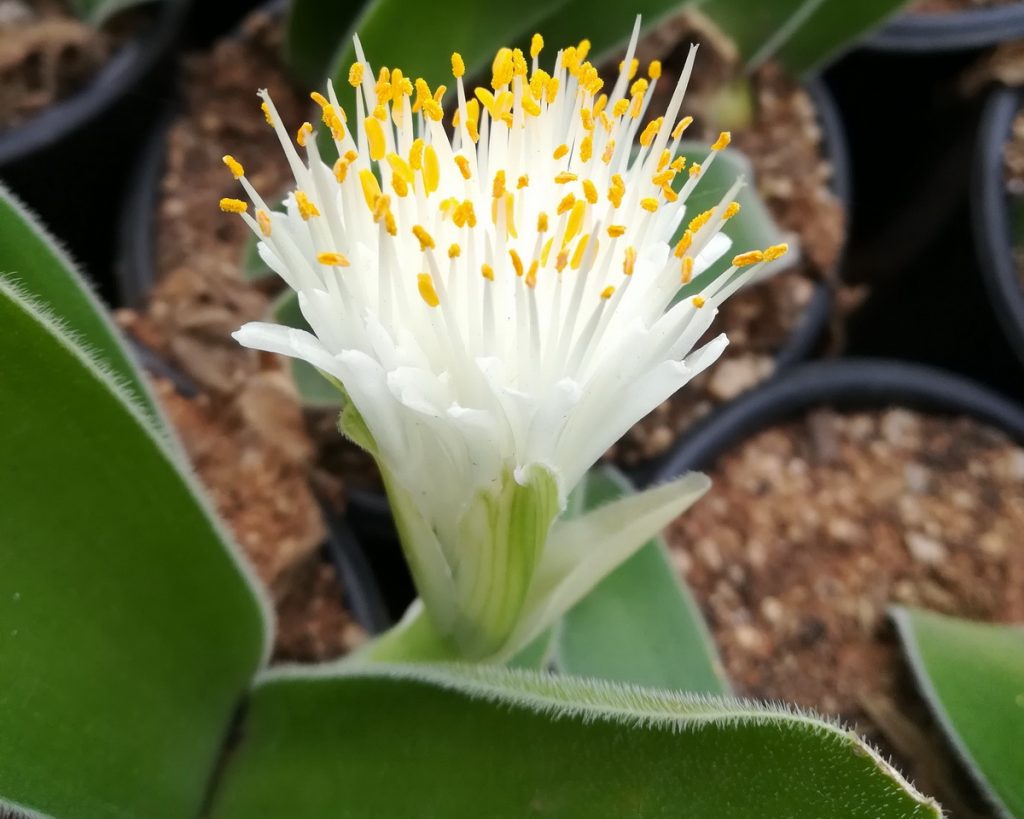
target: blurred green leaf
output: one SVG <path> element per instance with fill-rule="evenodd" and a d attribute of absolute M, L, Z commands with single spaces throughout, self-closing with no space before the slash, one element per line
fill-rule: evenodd
<path fill-rule="evenodd" d="M 851 733 L 812 717 L 755 705 L 491 667 L 352 667 L 331 669 L 291 669 L 268 676 L 254 691 L 241 741 L 230 757 L 210 815 L 215 819 L 390 817 L 500 818 L 532 816 L 641 818 L 685 816 L 689 819 L 812 818 L 939 819 L 938 806 L 920 795 Z"/>
<path fill-rule="evenodd" d="M 266 649 L 266 616 L 254 587 L 192 482 L 177 469 L 166 445 L 143 419 L 133 400 L 66 335 L 7 283 L 0 282 L 0 592 L 0 800 L 62 819 L 192 819 L 197 816 L 235 709 Z"/>
<path fill-rule="evenodd" d="M 1005 816 L 1021 819 L 1024 815 L 1024 638 L 1024 627 L 971 622 L 922 610 L 899 607 L 893 610 L 893 618 L 920 690 L 950 741 L 985 792 Z"/>
<path fill-rule="evenodd" d="M 19 203 L 6 188 L 0 185 L 0 281 L 13 282 L 26 295 L 58 317 L 63 326 L 75 336 L 77 341 L 105 363 L 138 403 L 142 404 L 158 429 L 164 426 L 144 376 L 129 353 L 120 333 L 82 275 L 77 270 L 73 262 L 32 214 Z"/>
<path fill-rule="evenodd" d="M 114 16 L 130 8 L 148 3 L 155 2 L 155 0 L 71 0 L 71 6 L 78 17 L 97 29 Z M 179 2 L 179 0 L 163 0 L 163 2 Z"/>
<path fill-rule="evenodd" d="M 330 0 L 291 0 L 285 27 L 285 54 L 290 71 L 299 81 L 313 88 L 320 88 L 332 60 L 342 43 L 351 38 L 353 21 L 359 13 L 362 3 L 358 0 L 341 3 Z"/>
<path fill-rule="evenodd" d="M 604 580 L 566 615 L 557 631 L 556 665 L 566 673 L 694 693 L 726 694 L 730 692 L 701 613 L 688 588 L 680 583 L 661 538 L 655 538 Z M 628 481 L 618 472 L 608 467 L 591 471 L 583 482 L 586 508 L 594 508 L 633 491 Z"/>
<path fill-rule="evenodd" d="M 306 361 L 289 358 L 294 383 L 304 406 L 319 408 L 338 408 L 342 404 L 343 396 L 337 387 Z M 271 314 L 274 321 L 282 325 L 298 329 L 311 330 L 300 310 L 298 300 L 298 294 L 289 288 L 274 303 L 271 308 Z"/>

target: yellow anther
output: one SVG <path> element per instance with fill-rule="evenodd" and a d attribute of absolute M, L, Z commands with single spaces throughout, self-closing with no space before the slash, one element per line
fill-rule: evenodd
<path fill-rule="evenodd" d="M 543 246 L 540 257 L 541 266 L 542 265 L 546 266 L 549 255 L 554 241 L 554 237 L 552 237 L 547 240 Z"/>
<path fill-rule="evenodd" d="M 553 153 L 553 159 L 558 160 L 562 158 L 568 154 L 569 150 L 568 146 L 563 143 L 557 147 Z"/>
<path fill-rule="evenodd" d="M 567 184 L 578 179 L 577 175 L 569 172 L 561 172 L 554 177 L 554 182 L 557 184 Z"/>
<path fill-rule="evenodd" d="M 452 73 L 455 78 L 460 78 L 464 76 L 466 70 L 464 61 L 462 57 L 457 51 L 451 54 L 451 63 Z"/>
<path fill-rule="evenodd" d="M 642 78 L 635 81 L 630 88 L 630 97 L 643 96 L 649 88 L 649 83 L 646 79 Z"/>
<path fill-rule="evenodd" d="M 606 165 L 610 163 L 613 157 L 615 148 L 615 140 L 610 140 L 606 145 L 601 157 L 602 162 Z"/>
<path fill-rule="evenodd" d="M 559 79 L 556 77 L 549 77 L 545 83 L 544 94 L 545 101 L 550 105 L 554 103 L 557 97 L 559 86 Z"/>
<path fill-rule="evenodd" d="M 393 174 L 391 177 L 391 182 L 392 188 L 397 196 L 400 198 L 404 198 L 409 193 L 409 184 L 404 178 L 397 174 Z"/>
<path fill-rule="evenodd" d="M 584 137 L 580 144 L 579 157 L 582 162 L 589 162 L 592 156 L 593 148 L 593 140 L 589 134 Z"/>
<path fill-rule="evenodd" d="M 370 158 L 376 161 L 384 158 L 386 149 L 386 143 L 384 131 L 379 121 L 373 118 L 368 118 L 364 120 L 364 128 L 368 141 Z"/>
<path fill-rule="evenodd" d="M 525 276 L 525 282 L 526 286 L 532 289 L 536 287 L 537 279 L 538 261 L 534 258 Z"/>
<path fill-rule="evenodd" d="M 316 217 L 320 216 L 320 212 L 316 206 L 302 190 L 296 190 L 294 194 L 294 199 L 299 210 L 301 218 L 306 221 L 312 217 Z"/>
<path fill-rule="evenodd" d="M 660 78 L 662 73 L 662 63 L 658 60 L 652 60 L 648 66 L 648 77 L 652 80 L 656 80 Z"/>
<path fill-rule="evenodd" d="M 347 172 L 350 164 L 343 158 L 339 157 L 335 162 L 332 169 L 335 177 L 339 183 L 343 183 L 347 176 Z"/>
<path fill-rule="evenodd" d="M 585 60 L 591 49 L 592 45 L 589 39 L 582 39 L 577 46 L 577 56 L 580 61 Z"/>
<path fill-rule="evenodd" d="M 677 140 L 681 138 L 686 129 L 691 125 L 694 119 L 690 116 L 684 116 L 677 124 L 673 130 L 671 135 L 673 139 Z"/>
<path fill-rule="evenodd" d="M 581 266 L 584 255 L 589 243 L 590 238 L 590 234 L 584 234 L 579 240 L 577 244 L 570 263 L 571 269 L 578 270 Z"/>
<path fill-rule="evenodd" d="M 418 290 L 421 297 L 428 306 L 433 308 L 439 306 L 439 298 L 437 293 L 431 276 L 427 273 L 420 273 L 417 277 Z"/>
<path fill-rule="evenodd" d="M 590 179 L 585 179 L 582 184 L 583 191 L 586 199 L 591 205 L 597 204 L 599 196 L 596 186 Z"/>
<path fill-rule="evenodd" d="M 568 263 L 568 251 L 562 250 L 557 254 L 556 258 L 555 267 L 558 272 L 562 272 Z"/>
<path fill-rule="evenodd" d="M 655 120 L 651 120 L 640 135 L 640 144 L 646 147 L 652 142 L 657 135 L 657 131 L 662 125 L 665 117 L 659 117 Z"/>
<path fill-rule="evenodd" d="M 735 256 L 732 260 L 732 265 L 736 267 L 744 267 L 764 261 L 764 253 L 759 250 L 754 250 Z"/>
<path fill-rule="evenodd" d="M 612 106 L 612 116 L 616 118 L 621 117 L 627 110 L 629 106 L 629 101 L 626 99 L 620 99 Z"/>
<path fill-rule="evenodd" d="M 449 246 L 447 253 L 449 258 L 452 259 L 458 258 L 461 254 L 461 249 L 458 243 L 454 243 Z"/>
<path fill-rule="evenodd" d="M 261 109 L 264 115 L 266 121 L 268 125 L 273 126 L 274 122 L 268 103 L 264 101 L 261 104 Z"/>
<path fill-rule="evenodd" d="M 556 215 L 562 215 L 572 209 L 576 201 L 575 194 L 569 193 L 561 200 L 556 210 Z"/>
<path fill-rule="evenodd" d="M 763 259 L 767 262 L 773 261 L 783 256 L 788 252 L 789 248 L 788 243 L 781 243 L 783 244 L 774 245 L 765 249 L 763 253 Z"/>
<path fill-rule="evenodd" d="M 537 220 L 537 232 L 540 234 L 546 233 L 549 228 L 549 220 L 547 212 L 539 212 Z"/>
<path fill-rule="evenodd" d="M 358 154 L 355 150 L 349 149 L 344 155 L 344 159 L 351 165 L 358 158 Z"/>
<path fill-rule="evenodd" d="M 509 249 L 509 255 L 517 277 L 522 277 L 524 274 L 524 268 L 523 263 L 519 255 L 515 249 Z"/>
<path fill-rule="evenodd" d="M 389 210 L 387 210 L 384 215 L 384 222 L 387 233 L 392 236 L 397 236 L 397 225 L 393 213 Z"/>
<path fill-rule="evenodd" d="M 231 198 L 222 198 L 219 202 L 220 210 L 227 213 L 234 213 L 238 214 L 245 213 L 248 209 L 248 204 L 242 200 Z"/>
<path fill-rule="evenodd" d="M 317 254 L 317 259 L 320 264 L 327 266 L 335 266 L 346 267 L 350 266 L 350 262 L 346 256 L 339 252 L 325 252 Z"/>
<path fill-rule="evenodd" d="M 521 101 L 521 108 L 528 114 L 535 117 L 539 116 L 541 112 L 540 106 L 530 97 L 524 97 Z"/>
<path fill-rule="evenodd" d="M 693 297 L 691 301 L 694 307 L 698 309 L 702 308 L 706 303 L 705 299 L 701 296 L 698 295 Z"/>
<path fill-rule="evenodd" d="M 372 117 L 377 120 L 384 122 L 387 120 L 387 109 L 384 103 L 376 105 L 372 112 Z"/>
<path fill-rule="evenodd" d="M 679 195 L 667 184 L 661 185 L 661 192 L 667 202 L 672 203 L 678 201 Z"/>
<path fill-rule="evenodd" d="M 330 105 L 329 100 L 325 97 L 321 93 L 313 90 L 310 94 L 310 98 L 315 102 L 322 108 Z"/>
<path fill-rule="evenodd" d="M 422 166 L 422 161 L 425 144 L 421 138 L 416 138 L 413 142 L 410 148 L 409 160 L 409 164 L 413 171 L 421 170 Z"/>
<path fill-rule="evenodd" d="M 493 94 L 489 91 L 481 87 L 477 87 L 474 91 L 475 96 L 493 117 L 495 110 L 495 99 Z"/>
<path fill-rule="evenodd" d="M 628 79 L 631 80 L 634 78 L 639 66 L 639 62 L 635 57 L 631 62 L 628 72 Z M 621 61 L 619 64 L 619 71 L 622 72 L 625 66 L 625 62 Z"/>
<path fill-rule="evenodd" d="M 513 58 L 513 51 L 507 47 L 503 47 L 498 50 L 492 63 L 492 74 L 491 87 L 496 90 L 510 83 L 514 75 Z"/>
<path fill-rule="evenodd" d="M 664 169 L 668 166 L 671 159 L 671 151 L 667 149 L 664 149 L 659 159 L 657 166 L 657 170 L 660 171 Z"/>
<path fill-rule="evenodd" d="M 686 230 L 674 249 L 674 255 L 678 258 L 682 258 L 689 249 L 692 244 L 693 234 L 692 230 Z"/>
<path fill-rule="evenodd" d="M 517 189 L 523 189 L 529 185 L 529 179 L 528 175 L 524 174 L 520 175 L 517 181 Z"/>
<path fill-rule="evenodd" d="M 453 214 L 453 220 L 458 227 L 462 227 L 467 225 L 471 228 L 476 226 L 476 215 L 472 201 L 468 200 L 464 200 L 461 204 L 458 205 Z"/>
<path fill-rule="evenodd" d="M 683 257 L 681 264 L 681 284 L 688 284 L 692 279 L 694 264 L 694 259 L 688 255 Z"/>
<path fill-rule="evenodd" d="M 382 192 L 376 177 L 368 168 L 360 171 L 359 175 L 361 187 L 367 207 L 372 211 L 375 209 L 376 203 L 381 196 Z"/>
<path fill-rule="evenodd" d="M 615 291 L 615 286 L 609 285 L 602 290 L 600 294 L 600 298 L 607 301 L 614 295 Z"/>
<path fill-rule="evenodd" d="M 380 222 L 389 210 L 390 206 L 390 197 L 381 194 L 376 200 L 372 209 L 374 220 L 376 222 Z"/>
<path fill-rule="evenodd" d="M 437 87 L 433 95 L 433 99 L 439 106 L 442 99 L 447 90 L 447 86 L 442 84 Z"/>
<path fill-rule="evenodd" d="M 387 154 L 386 158 L 395 176 L 401 177 L 405 182 L 410 184 L 414 182 L 415 174 L 411 166 L 396 153 L 391 152 Z"/>
<path fill-rule="evenodd" d="M 506 188 L 506 174 L 504 170 L 498 170 L 495 174 L 492 185 L 492 197 L 496 199 L 504 195 Z"/>
<path fill-rule="evenodd" d="M 612 238 L 617 238 L 623 236 L 626 230 L 626 227 L 622 225 L 610 225 L 607 229 L 608 236 Z"/>
<path fill-rule="evenodd" d="M 536 33 L 531 37 L 530 52 L 531 58 L 537 58 L 541 52 L 544 46 L 544 40 L 541 34 Z"/>
<path fill-rule="evenodd" d="M 420 245 L 420 250 L 424 252 L 429 249 L 432 249 L 436 247 L 435 242 L 431 235 L 420 225 L 415 225 L 412 229 L 413 233 L 418 240 Z"/>
<path fill-rule="evenodd" d="M 696 177 L 701 173 L 702 167 L 699 163 L 693 162 L 688 170 L 688 173 L 691 178 Z"/>
<path fill-rule="evenodd" d="M 462 176 L 465 180 L 469 180 L 471 177 L 471 169 L 469 161 L 465 156 L 459 155 L 455 155 L 454 160 L 458 167 Z"/>
<path fill-rule="evenodd" d="M 357 88 L 362 83 L 363 79 L 364 68 L 363 64 L 359 62 L 355 62 L 350 67 L 348 75 L 348 82 L 353 88 Z"/>
<path fill-rule="evenodd" d="M 637 94 L 631 98 L 630 103 L 629 116 L 633 119 L 638 119 L 640 116 L 644 99 L 643 95 Z"/>
<path fill-rule="evenodd" d="M 563 240 L 563 246 L 573 239 L 582 228 L 586 207 L 586 203 L 581 200 L 577 200 L 573 205 L 567 221 L 564 239 Z"/>
<path fill-rule="evenodd" d="M 715 151 L 720 151 L 727 147 L 731 141 L 731 133 L 727 131 L 722 131 L 716 141 L 711 145 L 711 149 Z"/>
<path fill-rule="evenodd" d="M 272 234 L 272 228 L 270 216 L 265 210 L 260 209 L 256 211 L 256 218 L 263 236 L 268 237 Z"/>
<path fill-rule="evenodd" d="M 679 156 L 673 159 L 669 167 L 677 173 L 685 169 L 686 165 L 686 156 Z"/>
<path fill-rule="evenodd" d="M 510 115 L 514 102 L 514 94 L 510 91 L 502 91 L 495 99 L 495 119 L 506 119 Z"/>
<path fill-rule="evenodd" d="M 484 263 L 481 267 L 481 274 L 483 278 L 489 281 L 494 281 L 494 271 L 492 266 L 488 264 Z"/>
<path fill-rule="evenodd" d="M 623 268 L 623 272 L 626 276 L 630 276 L 633 274 L 637 257 L 637 251 L 635 247 L 630 246 L 625 249 Z"/>
<path fill-rule="evenodd" d="M 658 210 L 659 204 L 656 198 L 647 197 L 640 200 L 640 204 L 642 208 L 652 213 Z"/>
<path fill-rule="evenodd" d="M 296 136 L 296 142 L 301 147 L 305 147 L 307 139 L 313 132 L 313 128 L 312 124 L 308 122 L 304 122 L 297 131 Z"/>
<path fill-rule="evenodd" d="M 424 147 L 422 172 L 426 193 L 430 194 L 438 188 L 440 175 L 440 168 L 436 152 L 432 145 L 429 144 Z"/>
<path fill-rule="evenodd" d="M 723 213 L 723 220 L 727 220 L 730 219 L 740 212 L 741 206 L 739 202 L 733 200 L 726 208 Z"/>
<path fill-rule="evenodd" d="M 422 104 L 422 111 L 428 118 L 436 122 L 442 121 L 444 116 L 442 106 L 433 99 L 425 99 Z"/>
<path fill-rule="evenodd" d="M 581 108 L 580 113 L 581 123 L 586 131 L 593 130 L 594 124 L 593 114 L 590 108 Z"/>
<path fill-rule="evenodd" d="M 234 178 L 238 179 L 245 175 L 244 169 L 242 165 L 230 155 L 224 155 L 222 158 L 223 163 L 226 165 Z"/>
<path fill-rule="evenodd" d="M 562 56 L 562 65 L 573 75 L 577 74 L 579 66 L 580 60 L 575 46 L 569 46 L 563 49 Z"/>
<path fill-rule="evenodd" d="M 688 230 L 695 234 L 706 224 L 707 224 L 713 214 L 713 209 L 709 209 L 695 216 L 688 225 Z"/>

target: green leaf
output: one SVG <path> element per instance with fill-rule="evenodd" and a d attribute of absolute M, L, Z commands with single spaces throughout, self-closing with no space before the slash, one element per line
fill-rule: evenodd
<path fill-rule="evenodd" d="M 63 326 L 75 336 L 77 341 L 105 364 L 134 399 L 144 405 L 146 412 L 159 430 L 164 427 L 147 382 L 106 311 L 72 261 L 34 216 L 21 205 L 6 188 L 0 185 L 0 282 L 12 281 L 21 291 L 59 317 Z"/>
<path fill-rule="evenodd" d="M 749 0 L 702 0 L 700 10 L 717 24 L 736 44 L 748 68 L 755 68 L 768 59 L 775 58 L 793 75 L 803 76 L 813 72 L 908 4 L 907 0 L 763 0 L 752 4 Z"/>
<path fill-rule="evenodd" d="M 699 609 L 687 587 L 680 583 L 661 538 L 652 539 L 565 615 L 557 632 L 556 662 L 559 668 L 570 674 L 696 693 L 729 694 L 729 687 Z M 633 491 L 627 480 L 614 469 L 593 470 L 584 481 L 586 508 L 593 508 Z"/>
<path fill-rule="evenodd" d="M 290 71 L 299 81 L 312 87 L 320 87 L 334 56 L 343 42 L 351 38 L 352 21 L 360 7 L 360 2 L 337 3 L 333 0 L 292 0 L 287 17 L 285 31 L 285 54 Z"/>
<path fill-rule="evenodd" d="M 552 528 L 515 631 L 508 644 L 513 652 L 525 646 L 559 620 L 600 582 L 705 493 L 711 484 L 705 475 L 690 473 L 676 480 L 648 490 L 621 498 L 573 519 L 559 518 Z"/>
<path fill-rule="evenodd" d="M 852 819 L 939 819 L 939 807 L 916 791 L 852 733 L 805 715 L 755 705 L 491 667 L 355 667 L 277 672 L 256 686 L 240 742 L 229 759 L 211 810 L 212 819 L 391 817 L 500 818 L 533 816 L 611 818 L 761 819 L 765 817 Z"/>
<path fill-rule="evenodd" d="M 337 386 L 306 361 L 290 357 L 289 361 L 294 382 L 303 404 L 308 407 L 328 409 L 335 409 L 340 407 L 343 397 Z M 271 314 L 274 321 L 289 327 L 312 331 L 301 312 L 296 292 L 288 288 L 274 303 L 271 308 Z"/>
<path fill-rule="evenodd" d="M 196 817 L 238 701 L 268 648 L 265 604 L 191 481 L 178 470 L 166 444 L 144 420 L 133 400 L 66 335 L 6 283 L 0 287 L 0 586 L 0 800 L 64 819 L 183 819 Z"/>
<path fill-rule="evenodd" d="M 687 200 L 686 218 L 673 239 L 673 243 L 680 239 L 689 220 L 698 214 L 717 205 L 740 177 L 746 181 L 735 197 L 742 209 L 726 223 L 722 232 L 732 240 L 732 247 L 716 262 L 687 285 L 681 288 L 677 297 L 681 299 L 698 293 L 708 284 L 729 268 L 732 258 L 738 253 L 764 248 L 784 241 L 787 237 L 776 224 L 757 192 L 753 169 L 748 159 L 739 151 L 727 149 L 719 152 Z M 704 163 L 711 150 L 706 143 L 682 142 L 678 152 L 690 161 Z M 782 270 L 799 256 L 794 246 L 784 262 L 771 265 L 774 270 Z M 688 176 L 681 173 L 674 184 L 677 190 L 681 188 Z"/>
<path fill-rule="evenodd" d="M 152 2 L 154 0 L 71 0 L 71 4 L 77 16 L 95 28 L 99 28 L 116 15 L 130 8 Z M 180 0 L 163 0 L 167 2 L 180 2 Z"/>
<path fill-rule="evenodd" d="M 893 618 L 919 687 L 939 723 L 971 773 L 1004 816 L 1024 818 L 1024 706 L 1024 627 L 971 622 L 926 611 L 899 607 L 893 610 Z"/>

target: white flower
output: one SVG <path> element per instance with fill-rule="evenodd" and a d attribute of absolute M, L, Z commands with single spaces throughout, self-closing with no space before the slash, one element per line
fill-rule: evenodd
<path fill-rule="evenodd" d="M 340 158 L 326 165 L 308 122 L 297 133 L 303 161 L 264 90 L 264 112 L 280 138 L 298 184 L 281 213 L 271 213 L 233 157 L 224 158 L 255 206 L 255 219 L 241 200 L 222 200 L 223 209 L 240 213 L 260 238 L 260 255 L 295 291 L 313 333 L 262 323 L 247 324 L 234 335 L 243 345 L 304 359 L 338 382 L 349 400 L 342 428 L 378 458 L 419 590 L 434 627 L 470 656 L 510 650 L 508 640 L 524 616 L 553 521 L 585 472 L 628 428 L 715 360 L 727 343 L 722 335 L 694 351 L 724 299 L 785 249 L 784 245 L 736 256 L 732 269 L 673 307 L 680 284 L 701 275 L 731 244 L 719 229 L 736 211 L 737 183 L 714 209 L 694 216 L 677 244 L 671 242 L 685 219 L 687 198 L 729 138 L 724 132 L 702 166 L 675 155 L 690 118 L 676 120 L 696 52 L 693 47 L 665 115 L 641 127 L 661 66 L 652 62 L 646 79 L 634 79 L 638 23 L 615 87 L 607 90 L 586 58 L 587 42 L 558 52 L 551 75 L 539 68 L 540 36 L 533 38 L 532 67 L 519 50 L 498 51 L 490 89 L 478 88 L 468 102 L 460 55 L 451 57 L 458 101 L 452 138 L 446 132 L 440 100 L 421 79 L 413 85 L 399 70 L 382 70 L 376 82 L 359 44 L 349 78 L 357 97 L 355 122 L 347 121 L 330 86 L 327 99 L 315 93 Z"/>

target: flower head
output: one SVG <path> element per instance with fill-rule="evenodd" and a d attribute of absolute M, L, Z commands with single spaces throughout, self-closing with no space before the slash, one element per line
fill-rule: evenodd
<path fill-rule="evenodd" d="M 696 279 L 730 247 L 720 228 L 739 208 L 733 201 L 740 181 L 708 212 L 688 213 L 687 199 L 729 138 L 724 132 L 701 165 L 677 154 L 689 117 L 677 119 L 696 51 L 693 47 L 665 113 L 643 124 L 662 67 L 652 63 L 647 78 L 636 78 L 636 28 L 617 82 L 607 88 L 587 57 L 588 42 L 557 52 L 550 73 L 539 66 L 543 40 L 535 36 L 529 55 L 503 47 L 494 58 L 489 86 L 467 90 L 462 57 L 452 55 L 455 103 L 449 120 L 442 103 L 447 90 L 384 68 L 375 76 L 356 41 L 357 60 L 348 75 L 356 96 L 354 116 L 346 117 L 330 85 L 326 97 L 314 93 L 338 156 L 325 162 L 308 122 L 292 138 L 264 90 L 263 111 L 280 138 L 297 182 L 281 213 L 270 211 L 233 157 L 224 160 L 253 203 L 253 215 L 241 200 L 223 200 L 223 209 L 240 214 L 260 238 L 260 255 L 295 291 L 313 333 L 260 323 L 247 324 L 234 335 L 244 345 L 305 359 L 337 382 L 349 399 L 342 428 L 374 454 L 381 466 L 419 591 L 435 624 L 468 654 L 485 655 L 498 649 L 516 625 L 552 524 L 570 491 L 588 469 L 629 427 L 716 359 L 727 343 L 723 335 L 694 350 L 723 300 L 786 248 L 782 246 L 736 255 L 731 269 L 673 305 L 681 284 Z"/>

